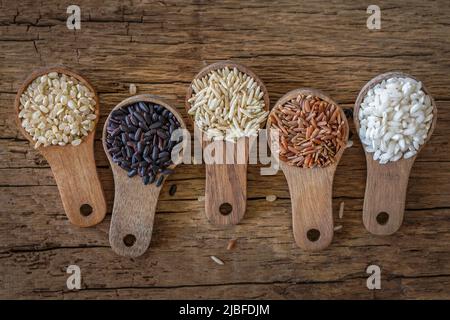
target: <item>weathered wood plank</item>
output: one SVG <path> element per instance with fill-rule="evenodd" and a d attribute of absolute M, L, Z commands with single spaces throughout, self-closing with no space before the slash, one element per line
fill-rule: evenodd
<path fill-rule="evenodd" d="M 206 224 L 202 215 L 193 213 L 161 213 L 157 214 L 151 249 L 141 259 L 128 259 L 117 256 L 108 248 L 106 234 L 96 231 L 104 238 L 94 242 L 91 236 L 89 243 L 84 242 L 92 229 L 75 230 L 69 233 L 72 238 L 69 244 L 53 244 L 54 236 L 46 238 L 40 247 L 19 246 L 2 252 L 2 264 L 8 274 L 21 283 L 15 286 L 17 293 L 31 291 L 63 291 L 66 277 L 65 267 L 74 262 L 84 270 L 83 278 L 86 288 L 150 286 L 158 287 L 220 284 L 274 282 L 342 282 L 357 277 L 362 281 L 368 264 L 380 264 L 385 278 L 450 276 L 444 273 L 450 265 L 449 248 L 438 248 L 434 245 L 436 237 L 449 242 L 449 209 L 430 214 L 422 211 L 407 212 L 405 224 L 396 236 L 385 238 L 368 237 L 366 232 L 361 228 L 359 211 L 347 211 L 343 229 L 336 233 L 335 241 L 328 250 L 313 254 L 305 253 L 295 247 L 290 230 L 288 213 L 283 204 L 271 207 L 271 213 L 259 208 L 254 201 L 249 201 L 249 216 L 243 224 L 230 233 L 230 229 L 214 228 Z M 230 235 L 239 238 L 237 250 L 229 252 L 225 249 Z M 217 255 L 225 262 L 225 266 L 219 266 L 210 260 L 209 255 Z M 180 227 L 186 219 L 192 219 L 196 223 Z M 173 268 L 173 255 L 177 256 L 177 268 Z M 277 235 L 267 235 L 267 229 L 276 231 Z M 75 228 L 65 224 L 65 233 Z M 25 267 L 19 269 L 15 268 L 18 262 Z M 42 232 L 36 232 L 36 236 L 42 236 Z M 197 271 L 188 275 L 190 269 Z M 52 276 L 52 280 L 42 274 Z M 77 238 L 81 241 L 77 246 Z"/>
<path fill-rule="evenodd" d="M 127 287 L 117 288 L 91 288 L 79 291 L 48 290 L 44 289 L 21 295 L 22 299 L 31 298 L 86 299 L 165 299 L 169 297 L 173 299 L 232 299 L 239 296 L 245 299 L 369 299 L 374 298 L 379 299 L 383 298 L 398 299 L 448 299 L 449 295 L 446 289 L 450 284 L 449 277 L 443 276 L 438 277 L 412 278 L 399 278 L 386 281 L 382 292 L 371 292 L 364 288 L 365 279 L 351 279 L 344 281 L 331 282 L 281 283 L 252 283 L 230 284 L 203 286 L 199 285 L 161 288 L 151 286 L 131 288 Z"/>
<path fill-rule="evenodd" d="M 301 299 L 305 298 L 410 299 L 450 298 L 450 93 L 450 68 L 449 11 L 447 1 L 379 3 L 382 10 L 382 30 L 374 32 L 366 28 L 366 2 L 303 2 L 283 0 L 276 3 L 256 1 L 168 1 L 114 0 L 105 5 L 97 1 L 79 1 L 82 15 L 82 29 L 75 32 L 66 29 L 66 9 L 71 1 L 45 1 L 37 8 L 32 0 L 17 1 L 7 0 L 0 3 L 0 298 L 159 298 L 244 298 Z M 437 100 L 438 120 L 434 136 L 419 156 L 412 170 L 407 196 L 405 221 L 398 233 L 389 237 L 373 237 L 363 227 L 361 217 L 365 183 L 365 161 L 358 138 L 354 137 L 354 146 L 346 151 L 337 170 L 333 192 L 334 223 L 341 226 L 328 250 L 312 254 L 303 252 L 294 245 L 291 227 L 290 203 L 286 181 L 281 172 L 274 176 L 260 176 L 260 166 L 250 165 L 248 175 L 248 210 L 241 224 L 232 228 L 213 227 L 205 219 L 204 202 L 197 199 L 204 194 L 204 165 L 181 165 L 163 187 L 157 209 L 154 232 L 150 249 L 139 260 L 116 256 L 109 247 L 108 236 L 110 217 L 94 228 L 81 229 L 68 224 L 49 165 L 18 133 L 12 111 L 15 93 L 24 78 L 35 68 L 52 64 L 62 64 L 81 73 L 89 79 L 100 93 L 101 115 L 95 146 L 96 162 L 111 212 L 113 197 L 112 175 L 99 139 L 108 111 L 129 95 L 129 83 L 136 83 L 139 92 L 162 95 L 186 117 L 183 104 L 186 87 L 202 66 L 220 59 L 232 59 L 251 67 L 266 84 L 273 103 L 288 90 L 304 86 L 324 90 L 345 108 L 350 108 L 361 87 L 376 74 L 396 69 L 410 73 L 422 79 Z M 82 269 L 83 291 L 71 292 L 66 289 L 66 266 L 77 263 Z M 382 269 L 382 291 L 369 291 L 366 287 L 366 266 L 377 263 Z M 226 251 L 227 241 L 236 237 L 239 243 L 234 251 Z M 224 266 L 215 265 L 209 255 L 216 255 L 226 262 Z M 345 201 L 344 219 L 338 219 L 339 203 Z M 167 194 L 171 184 L 176 184 L 178 190 L 174 196 Z M 265 195 L 274 194 L 279 198 L 274 202 L 266 202 Z"/>

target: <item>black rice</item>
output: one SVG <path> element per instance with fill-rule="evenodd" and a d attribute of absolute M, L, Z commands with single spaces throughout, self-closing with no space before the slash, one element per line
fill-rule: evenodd
<path fill-rule="evenodd" d="M 169 194 L 170 196 L 174 196 L 177 190 L 177 186 L 176 184 L 172 184 L 169 190 Z"/>
<path fill-rule="evenodd" d="M 174 130 L 180 128 L 180 124 L 174 114 L 162 106 L 147 102 L 140 102 L 122 107 L 114 111 L 111 115 L 108 123 L 106 141 L 108 151 L 112 158 L 113 162 L 117 163 L 120 167 L 127 171 L 130 178 L 137 176 L 141 177 L 143 184 L 151 184 L 155 182 L 157 187 L 161 186 L 166 175 L 173 173 L 173 170 L 169 168 L 173 163 L 170 157 L 172 150 L 177 144 L 182 142 L 181 138 L 177 141 L 170 141 L 170 137 Z"/>

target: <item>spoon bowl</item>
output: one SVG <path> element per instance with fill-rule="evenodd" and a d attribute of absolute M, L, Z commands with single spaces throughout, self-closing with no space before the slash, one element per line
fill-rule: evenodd
<path fill-rule="evenodd" d="M 219 61 L 215 63 L 208 65 L 203 68 L 194 76 L 193 80 L 187 90 L 185 101 L 185 108 L 187 112 L 189 112 L 191 105 L 188 100 L 192 97 L 193 93 L 192 85 L 194 82 L 194 80 L 201 79 L 209 74 L 211 71 L 218 70 L 228 67 L 230 69 L 236 69 L 241 72 L 248 75 L 253 78 L 264 93 L 263 97 L 265 105 L 265 110 L 268 111 L 270 104 L 270 100 L 268 92 L 264 84 L 260 78 L 249 68 L 241 64 L 236 63 L 232 61 L 226 60 L 224 61 Z M 190 121 L 195 127 L 195 122 L 188 113 Z"/>

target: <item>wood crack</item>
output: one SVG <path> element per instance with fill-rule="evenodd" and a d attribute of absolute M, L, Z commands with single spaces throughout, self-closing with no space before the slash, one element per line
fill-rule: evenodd
<path fill-rule="evenodd" d="M 17 253 L 34 253 L 50 251 L 61 250 L 87 249 L 106 248 L 110 249 L 110 245 L 81 245 L 79 246 L 62 246 L 46 247 L 42 247 L 42 248 L 30 246 L 20 247 L 14 247 L 6 250 L 0 251 L 0 254 Z"/>
<path fill-rule="evenodd" d="M 237 282 L 221 283 L 193 284 L 186 284 L 167 286 L 128 286 L 106 287 L 88 287 L 82 288 L 78 291 L 99 291 L 122 290 L 147 290 L 170 289 L 193 288 L 223 287 L 226 286 L 238 286 L 261 285 L 308 285 L 327 284 L 331 284 L 342 283 L 344 280 L 307 281 L 289 280 L 284 281 L 270 281 L 266 282 L 262 281 Z M 68 293 L 68 291 L 62 290 L 41 290 L 37 289 L 32 292 L 41 293 L 56 293 L 61 292 Z M 358 279 L 361 277 L 355 277 L 354 279 Z"/>
<path fill-rule="evenodd" d="M 42 62 L 42 58 L 41 54 L 38 49 L 37 45 L 36 40 L 33 40 L 33 45 L 35 50 L 39 57 L 39 61 Z"/>
<path fill-rule="evenodd" d="M 364 281 L 367 279 L 367 275 L 352 276 L 348 276 L 341 279 L 317 281 L 312 280 L 310 281 L 301 281 L 294 279 L 271 281 L 256 281 L 234 282 L 215 283 L 197 284 L 187 284 L 163 286 L 159 285 L 151 286 L 127 286 L 105 287 L 91 287 L 87 286 L 77 291 L 58 290 L 34 289 L 33 292 L 38 294 L 47 293 L 73 293 L 85 291 L 108 291 L 131 290 L 164 290 L 171 289 L 194 288 L 226 287 L 233 286 L 261 286 L 284 285 L 293 286 L 310 285 L 314 286 L 315 285 L 340 284 L 350 280 L 360 280 Z M 437 274 L 433 275 L 396 275 L 387 278 L 387 281 L 401 279 L 415 279 L 438 278 L 449 278 L 450 275 L 446 274 Z"/>
<path fill-rule="evenodd" d="M 246 55 L 240 56 L 232 56 L 231 59 L 242 59 L 266 57 L 273 58 L 291 57 L 300 58 L 376 58 L 387 59 L 391 58 L 412 57 L 426 57 L 433 56 L 433 53 L 404 53 L 385 55 L 374 55 L 352 54 L 344 54 L 340 55 L 332 54 L 295 54 L 285 53 L 287 54 L 279 53 L 273 53 L 269 54 Z M 220 59 L 225 59 L 224 57 Z"/>

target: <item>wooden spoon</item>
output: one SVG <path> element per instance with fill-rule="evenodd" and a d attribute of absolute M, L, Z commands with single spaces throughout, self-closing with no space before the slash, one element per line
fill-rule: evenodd
<path fill-rule="evenodd" d="M 367 177 L 363 209 L 363 221 L 366 228 L 369 232 L 378 235 L 389 235 L 395 233 L 400 227 L 402 223 L 404 214 L 406 194 L 410 171 L 417 155 L 430 138 L 434 129 L 437 117 L 437 109 L 434 99 L 422 83 L 422 89 L 431 99 L 433 110 L 433 120 L 426 139 L 424 143 L 420 147 L 416 155 L 407 159 L 402 158 L 398 161 L 381 164 L 377 161 L 373 159 L 373 153 L 369 153 L 365 151 L 367 167 Z M 356 100 L 354 107 L 354 123 L 359 136 L 360 123 L 359 122 L 359 108 L 368 91 L 376 85 L 384 80 L 394 77 L 411 78 L 419 81 L 410 75 L 400 72 L 389 72 L 377 76 L 368 82 L 361 90 Z"/>
<path fill-rule="evenodd" d="M 334 230 L 333 224 L 332 201 L 332 188 L 335 171 L 345 149 L 345 147 L 339 150 L 335 157 L 335 162 L 325 167 L 319 168 L 304 168 L 293 166 L 280 160 L 280 166 L 287 180 L 292 204 L 293 231 L 296 244 L 301 248 L 308 251 L 317 251 L 326 248 L 332 241 Z M 314 89 L 300 88 L 289 92 L 278 100 L 271 112 L 272 113 L 275 108 L 284 104 L 302 94 L 318 97 L 327 102 L 336 105 L 339 109 L 341 113 L 341 118 L 344 119 L 345 127 L 344 142 L 347 143 L 349 130 L 347 120 L 343 111 L 335 101 L 320 91 Z M 269 116 L 266 127 L 271 128 L 270 114 Z"/>
<path fill-rule="evenodd" d="M 178 120 L 182 129 L 186 128 L 183 119 L 177 110 L 155 95 L 143 94 L 130 97 L 122 101 L 112 110 L 107 119 L 104 126 L 102 140 L 104 149 L 111 166 L 113 173 L 115 189 L 115 195 L 109 237 L 110 243 L 113 250 L 118 254 L 123 256 L 134 257 L 142 255 L 147 249 L 150 243 L 152 234 L 155 212 L 160 191 L 164 183 L 157 187 L 155 183 L 148 185 L 144 185 L 141 178 L 137 176 L 129 178 L 126 171 L 113 161 L 106 144 L 107 128 L 112 112 L 118 108 L 139 102 L 148 102 L 160 105 L 172 112 Z M 177 164 L 172 164 L 169 169 L 175 168 Z M 183 141 L 184 146 L 188 141 Z"/>
<path fill-rule="evenodd" d="M 70 144 L 63 146 L 49 146 L 45 147 L 41 146 L 37 149 L 46 159 L 50 166 L 56 181 L 60 194 L 65 212 L 71 223 L 81 227 L 87 227 L 95 225 L 102 221 L 105 216 L 107 207 L 102 187 L 97 172 L 95 163 L 93 146 L 95 133 L 95 128 L 87 136 L 83 138 L 81 144 L 74 146 Z M 94 98 L 96 102 L 95 118 L 95 126 L 97 125 L 99 117 L 99 100 L 96 91 L 88 81 L 80 75 L 72 71 L 62 67 L 50 67 L 34 71 L 25 81 L 20 88 L 16 96 L 14 105 L 17 125 L 22 135 L 34 145 L 36 141 L 24 129 L 21 124 L 21 120 L 18 116 L 21 96 L 35 78 L 51 72 L 56 72 L 70 76 L 76 79 L 94 93 Z"/>
<path fill-rule="evenodd" d="M 205 164 L 206 173 L 205 192 L 205 212 L 208 219 L 211 223 L 218 225 L 233 225 L 238 223 L 243 217 L 246 211 L 247 189 L 247 173 L 248 151 L 251 147 L 248 138 L 240 138 L 245 140 L 245 164 L 238 163 L 232 164 Z M 252 77 L 260 87 L 264 95 L 265 109 L 268 110 L 270 103 L 268 92 L 263 82 L 259 79 L 255 73 L 245 66 L 229 61 L 221 61 L 204 67 L 193 79 L 201 79 L 213 70 L 222 69 L 226 67 L 231 69 L 236 68 L 241 72 L 246 74 Z M 205 139 L 202 142 L 203 149 L 210 144 L 215 144 L 216 148 L 225 148 L 225 141 L 216 141 L 210 142 Z M 193 92 L 191 84 L 187 91 L 185 103 L 186 110 L 189 111 L 191 106 L 188 101 L 192 96 Z M 194 126 L 196 121 L 190 118 Z M 237 141 L 237 144 L 242 143 L 242 141 Z M 235 147 L 234 153 L 238 153 Z"/>

